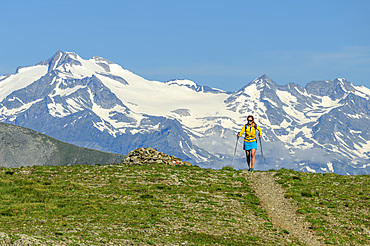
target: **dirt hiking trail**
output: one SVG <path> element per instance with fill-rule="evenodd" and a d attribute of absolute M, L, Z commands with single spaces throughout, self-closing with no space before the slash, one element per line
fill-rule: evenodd
<path fill-rule="evenodd" d="M 310 228 L 310 223 L 304 220 L 304 216 L 296 215 L 297 207 L 284 197 L 284 191 L 280 184 L 279 184 L 274 180 L 273 173 L 265 172 L 257 172 L 252 174 L 248 173 L 245 174 L 250 181 L 252 187 L 260 201 L 262 206 L 267 212 L 274 226 L 288 231 L 290 235 L 296 238 L 307 245 L 325 245 L 317 239 L 319 238 Z"/>

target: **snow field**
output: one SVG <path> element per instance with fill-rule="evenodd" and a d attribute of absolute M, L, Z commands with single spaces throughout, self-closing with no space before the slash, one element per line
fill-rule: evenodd
<path fill-rule="evenodd" d="M 2 81 L 0 81 L 0 102 L 10 94 L 14 91 L 19 90 L 26 87 L 34 82 L 38 80 L 48 72 L 48 66 L 44 65 L 37 65 L 39 66 L 34 66 L 21 68 L 18 72 L 18 73 L 12 75 L 6 79 Z"/>

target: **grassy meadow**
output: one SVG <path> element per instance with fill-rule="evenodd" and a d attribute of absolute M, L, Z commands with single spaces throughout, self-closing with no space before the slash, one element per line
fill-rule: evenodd
<path fill-rule="evenodd" d="M 266 212 L 250 187 L 243 171 L 226 168 L 220 170 L 202 169 L 198 167 L 157 165 L 138 166 L 117 164 L 102 166 L 77 165 L 73 166 L 40 166 L 0 169 L 0 232 L 8 234 L 13 243 L 25 234 L 33 237 L 47 245 L 234 245 L 304 245 L 295 239 L 285 230 L 274 228 Z M 299 213 L 304 214 L 318 234 L 323 235 L 327 244 L 335 244 L 350 240 L 356 245 L 369 243 L 369 176 L 341 176 L 333 174 L 311 174 L 282 169 L 274 173 L 276 178 L 287 190 L 286 196 L 299 205 Z"/>
<path fill-rule="evenodd" d="M 286 190 L 285 197 L 290 199 L 299 206 L 298 213 L 306 216 L 306 218 L 311 224 L 312 229 L 316 231 L 317 235 L 323 236 L 327 245 L 370 245 L 370 175 L 365 175 L 345 176 L 332 173 L 320 174 L 297 172 L 291 170 L 281 169 L 274 174 L 278 181 Z"/>

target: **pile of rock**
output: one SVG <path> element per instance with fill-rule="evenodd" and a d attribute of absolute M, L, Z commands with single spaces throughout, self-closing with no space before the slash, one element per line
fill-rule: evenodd
<path fill-rule="evenodd" d="M 150 147 L 148 148 L 139 148 L 130 152 L 123 161 L 124 164 L 139 165 L 148 165 L 156 163 L 158 164 L 175 165 L 184 165 L 191 166 L 190 162 L 183 161 L 179 158 L 165 154 L 156 150 L 156 149 Z"/>

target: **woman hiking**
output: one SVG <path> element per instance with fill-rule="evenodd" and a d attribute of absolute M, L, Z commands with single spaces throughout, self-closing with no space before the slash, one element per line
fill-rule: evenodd
<path fill-rule="evenodd" d="M 258 130 L 260 139 L 262 136 L 262 131 L 260 127 L 254 122 L 254 117 L 250 114 L 247 118 L 248 121 L 246 125 L 244 125 L 240 132 L 237 135 L 238 139 L 245 131 L 244 145 L 244 149 L 246 153 L 246 157 L 249 168 L 248 172 L 249 171 L 253 173 L 254 171 L 255 158 L 255 154 L 257 149 L 257 145 L 256 130 Z"/>

